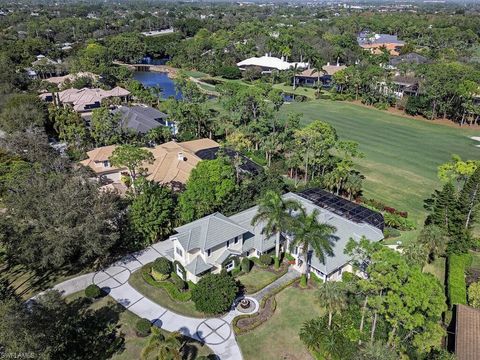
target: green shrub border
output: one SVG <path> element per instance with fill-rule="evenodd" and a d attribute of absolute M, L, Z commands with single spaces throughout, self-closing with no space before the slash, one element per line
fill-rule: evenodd
<path fill-rule="evenodd" d="M 453 254 L 448 257 L 448 266 L 447 287 L 447 291 L 450 309 L 453 305 L 460 304 L 467 304 L 467 294 L 465 274 L 466 269 L 472 261 L 472 258 L 470 254 L 463 254 L 461 255 Z"/>
<path fill-rule="evenodd" d="M 239 328 L 237 325 L 238 321 L 245 318 L 252 318 L 259 317 L 260 312 L 265 308 L 266 303 L 269 299 L 273 297 L 272 308 L 272 314 L 275 312 L 277 305 L 275 297 L 278 293 L 282 291 L 296 282 L 299 281 L 299 278 L 294 278 L 296 279 L 291 280 L 280 287 L 273 290 L 261 299 L 259 305 L 259 309 L 256 313 L 252 314 L 246 314 L 240 315 L 234 318 L 232 322 L 232 326 L 235 334 L 238 335 L 244 334 L 256 328 L 268 320 L 268 318 L 260 319 L 252 324 L 246 328 Z"/>
<path fill-rule="evenodd" d="M 185 291 L 181 291 L 171 282 L 167 280 L 163 281 L 157 281 L 151 276 L 149 271 L 151 265 L 147 264 L 141 269 L 142 273 L 143 280 L 153 287 L 160 288 L 166 291 L 170 298 L 175 301 L 184 302 L 191 300 L 191 291 L 189 290 Z"/>

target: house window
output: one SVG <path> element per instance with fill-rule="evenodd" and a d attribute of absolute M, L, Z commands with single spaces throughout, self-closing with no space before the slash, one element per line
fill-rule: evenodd
<path fill-rule="evenodd" d="M 237 244 L 240 237 L 238 236 L 236 237 L 235 238 L 234 243 Z"/>
<path fill-rule="evenodd" d="M 235 264 L 234 260 L 233 259 L 230 263 L 225 266 L 225 268 L 227 271 L 231 271 L 234 268 Z"/>
<path fill-rule="evenodd" d="M 183 251 L 179 248 L 177 246 L 176 251 L 176 252 L 179 256 L 183 257 Z"/>
<path fill-rule="evenodd" d="M 227 244 L 227 249 L 230 245 L 230 241 L 228 239 Z"/>
<path fill-rule="evenodd" d="M 298 253 L 298 246 L 296 246 L 294 250 L 294 255 L 297 255 Z"/>
<path fill-rule="evenodd" d="M 211 254 L 211 249 L 208 249 L 207 252 L 207 256 L 210 256 Z"/>

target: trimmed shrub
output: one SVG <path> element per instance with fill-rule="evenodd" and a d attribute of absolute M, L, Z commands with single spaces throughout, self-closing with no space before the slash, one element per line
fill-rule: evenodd
<path fill-rule="evenodd" d="M 241 262 L 241 271 L 245 273 L 249 273 L 251 269 L 251 265 L 252 263 L 250 259 L 246 257 L 244 257 Z"/>
<path fill-rule="evenodd" d="M 137 336 L 141 337 L 145 337 L 149 335 L 151 332 L 151 323 L 148 319 L 142 318 L 136 322 L 136 332 Z"/>
<path fill-rule="evenodd" d="M 401 235 L 400 231 L 394 228 L 389 227 L 385 227 L 384 232 L 384 237 L 387 238 L 395 238 L 400 236 Z"/>
<path fill-rule="evenodd" d="M 287 252 L 288 253 L 284 253 L 286 254 L 284 255 L 287 260 L 290 261 L 295 261 L 295 258 L 291 254 Z"/>
<path fill-rule="evenodd" d="M 240 268 L 236 267 L 237 268 L 232 269 L 230 273 L 232 277 L 233 276 L 234 277 L 240 274 L 241 271 Z"/>
<path fill-rule="evenodd" d="M 178 290 L 183 291 L 187 289 L 187 283 L 175 273 L 172 273 L 171 276 L 170 281 L 176 286 Z"/>
<path fill-rule="evenodd" d="M 155 260 L 152 265 L 151 272 L 153 278 L 158 281 L 162 281 L 168 278 L 172 272 L 172 266 L 171 262 L 167 259 L 163 257 L 160 257 Z"/>
<path fill-rule="evenodd" d="M 465 271 L 466 267 L 470 260 L 470 255 L 466 254 L 460 255 L 453 254 L 448 257 L 448 269 L 447 288 L 449 303 L 450 307 L 457 304 L 467 304 L 467 293 L 465 275 Z"/>
<path fill-rule="evenodd" d="M 268 266 L 272 264 L 272 256 L 267 254 L 261 254 L 259 258 L 260 263 L 265 266 Z"/>
<path fill-rule="evenodd" d="M 97 298 L 101 296 L 102 295 L 102 291 L 99 286 L 95 285 L 96 284 L 92 284 L 88 286 L 87 287 L 85 290 L 85 296 L 89 298 Z"/>
<path fill-rule="evenodd" d="M 210 314 L 216 314 L 224 312 L 228 310 L 232 304 L 238 292 L 238 287 L 234 278 L 227 274 L 208 274 L 203 277 L 200 280 L 192 291 L 192 300 L 194 301 L 196 309 L 199 311 Z"/>

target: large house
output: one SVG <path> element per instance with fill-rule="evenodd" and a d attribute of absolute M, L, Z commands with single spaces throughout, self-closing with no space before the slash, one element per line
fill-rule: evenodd
<path fill-rule="evenodd" d="M 384 34 L 380 34 L 372 33 L 367 31 L 365 32 L 361 32 L 357 37 L 357 41 L 358 45 L 364 49 L 369 51 L 374 54 L 382 54 L 382 48 L 384 48 L 388 51 L 390 55 L 395 56 L 399 56 L 401 49 L 405 44 L 405 42 L 398 39 L 397 35 Z"/>
<path fill-rule="evenodd" d="M 255 57 L 249 58 L 238 63 L 237 65 L 241 71 L 245 70 L 252 67 L 256 68 L 260 68 L 264 74 L 270 73 L 274 70 L 282 71 L 297 68 L 307 68 L 309 64 L 304 62 L 289 62 L 284 59 L 284 57 L 280 58 L 270 56 L 267 54 L 261 57 Z"/>
<path fill-rule="evenodd" d="M 65 106 L 70 106 L 77 112 L 83 113 L 92 111 L 94 109 L 99 108 L 106 99 L 115 99 L 120 102 L 126 102 L 130 96 L 130 92 L 127 90 L 120 87 L 116 87 L 110 90 L 105 90 L 98 88 L 91 89 L 89 88 L 84 88 L 80 89 L 70 88 L 59 92 L 51 93 L 44 93 L 40 95 L 41 99 L 48 102 L 53 102 Z"/>
<path fill-rule="evenodd" d="M 455 359 L 460 360 L 478 360 L 480 355 L 480 309 L 473 308 L 462 304 L 456 305 L 455 328 L 454 341 Z"/>
<path fill-rule="evenodd" d="M 257 205 L 240 213 L 227 217 L 218 212 L 176 228 L 176 234 L 171 236 L 174 252 L 170 254 L 176 265 L 175 271 L 185 279 L 196 283 L 201 276 L 209 272 L 218 273 L 223 269 L 231 271 L 241 257 L 256 257 L 271 251 L 275 248 L 275 236 L 268 237 L 262 234 L 263 224 L 253 226 L 251 222 L 258 210 Z M 309 214 L 315 209 L 320 210 L 319 221 L 335 226 L 336 230 L 332 237 L 334 256 L 326 256 L 324 264 L 314 255 L 310 261 L 310 270 L 324 281 L 341 280 L 341 274 L 346 271 L 352 271 L 351 258 L 343 252 L 349 239 L 360 240 L 363 235 L 371 241 L 379 241 L 383 239 L 383 218 L 381 214 L 319 189 L 315 189 L 297 193 L 286 193 L 282 198 L 295 200 L 301 203 Z M 301 254 L 301 249 L 296 248 L 290 253 L 295 259 L 295 266 L 298 270 L 302 270 L 305 264 Z M 282 234 L 282 248 L 289 252 L 291 237 L 287 234 Z"/>
<path fill-rule="evenodd" d="M 168 115 L 154 108 L 144 105 L 139 105 L 135 106 L 119 106 L 112 112 L 120 115 L 123 127 L 138 133 L 144 134 L 153 129 L 161 126 L 165 126 L 169 128 L 174 136 L 177 132 L 176 126 L 175 122 L 168 120 Z"/>
<path fill-rule="evenodd" d="M 179 142 L 171 141 L 157 146 L 153 148 L 147 148 L 152 154 L 155 161 L 151 164 L 145 164 L 144 168 L 147 179 L 163 184 L 171 186 L 174 190 L 182 190 L 188 179 L 192 170 L 197 164 L 203 160 L 210 160 L 216 158 L 220 145 L 213 140 L 206 138 L 183 142 Z M 112 145 L 96 148 L 87 153 L 88 158 L 80 162 L 83 165 L 88 167 L 94 171 L 97 176 L 102 182 L 112 184 L 121 183 L 122 174 L 127 175 L 127 168 L 119 168 L 111 166 L 109 159 L 117 146 Z M 240 167 L 242 171 L 253 173 L 259 169 L 259 166 L 243 156 L 243 163 Z M 226 149 L 225 154 L 232 157 L 239 153 Z"/>
<path fill-rule="evenodd" d="M 329 63 L 323 66 L 321 71 L 317 71 L 316 69 L 307 69 L 300 73 L 295 75 L 294 80 L 294 86 L 305 86 L 316 87 L 318 82 L 320 81 L 320 85 L 324 88 L 330 88 L 332 85 L 332 79 L 333 75 L 339 71 L 346 69 L 346 65 L 338 65 L 340 64 L 332 65 Z"/>

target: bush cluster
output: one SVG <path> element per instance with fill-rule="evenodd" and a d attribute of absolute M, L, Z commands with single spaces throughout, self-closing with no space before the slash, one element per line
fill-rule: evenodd
<path fill-rule="evenodd" d="M 152 265 L 151 272 L 153 278 L 158 281 L 162 281 L 168 278 L 170 275 L 172 271 L 172 263 L 167 259 L 163 257 L 160 257 L 155 260 Z"/>
<path fill-rule="evenodd" d="M 102 291 L 99 286 L 98 286 L 94 284 L 90 284 L 85 290 L 85 296 L 89 298 L 97 298 L 101 296 L 102 295 Z"/>
<path fill-rule="evenodd" d="M 259 258 L 260 263 L 265 266 L 270 266 L 272 264 L 272 260 L 273 260 L 271 255 L 267 254 L 261 254 Z"/>
<path fill-rule="evenodd" d="M 136 332 L 137 336 L 141 337 L 145 337 L 149 335 L 151 332 L 151 323 L 148 319 L 142 318 L 136 322 Z"/>
<path fill-rule="evenodd" d="M 228 310 L 232 304 L 238 292 L 238 287 L 235 279 L 228 274 L 220 273 L 222 274 L 208 274 L 201 278 L 200 280 L 192 291 L 192 299 L 194 302 L 197 310 L 208 314 L 216 314 L 224 312 Z"/>
<path fill-rule="evenodd" d="M 246 257 L 244 257 L 241 262 L 241 271 L 245 273 L 249 273 L 251 269 L 251 265 L 252 263 L 250 259 Z"/>

